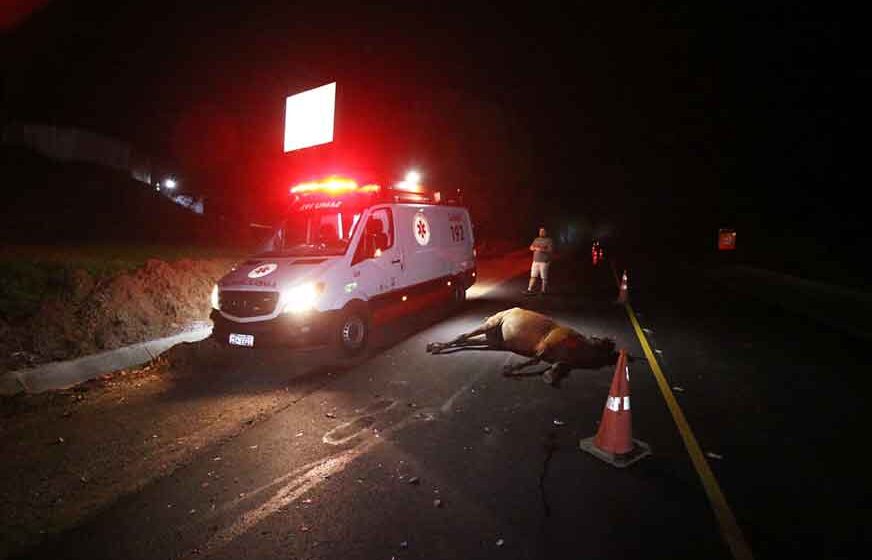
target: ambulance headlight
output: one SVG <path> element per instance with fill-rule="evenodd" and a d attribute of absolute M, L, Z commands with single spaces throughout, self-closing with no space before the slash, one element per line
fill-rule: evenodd
<path fill-rule="evenodd" d="M 313 309 L 324 288 L 323 283 L 305 283 L 287 290 L 283 292 L 283 313 L 303 313 Z"/>
<path fill-rule="evenodd" d="M 219 293 L 218 286 L 216 283 L 213 287 L 210 298 L 212 308 L 216 310 L 220 310 L 219 303 Z"/>

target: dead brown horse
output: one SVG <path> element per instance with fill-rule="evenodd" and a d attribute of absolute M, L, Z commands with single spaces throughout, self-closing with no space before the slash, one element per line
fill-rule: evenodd
<path fill-rule="evenodd" d="M 428 343 L 427 352 L 437 354 L 453 348 L 475 348 L 510 351 L 531 358 L 526 361 L 505 366 L 503 374 L 507 376 L 518 375 L 521 369 L 540 362 L 552 364 L 543 374 L 543 381 L 553 385 L 568 371 L 575 368 L 588 368 L 593 369 L 616 363 L 615 341 L 610 338 L 587 337 L 568 327 L 559 324 L 549 317 L 529 310 L 515 307 L 488 317 L 482 325 L 445 343 Z"/>

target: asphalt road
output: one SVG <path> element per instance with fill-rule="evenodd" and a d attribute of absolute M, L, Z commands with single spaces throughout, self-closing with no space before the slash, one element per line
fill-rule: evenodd
<path fill-rule="evenodd" d="M 543 298 L 522 296 L 523 277 L 504 284 L 471 301 L 462 312 L 420 315 L 380 332 L 369 357 L 337 368 L 323 351 L 289 353 L 257 363 L 280 372 L 297 360 L 323 365 L 300 382 L 309 388 L 294 402 L 232 438 L 202 450 L 189 464 L 137 491 L 27 554 L 26 558 L 606 558 L 731 558 L 712 508 L 622 305 L 614 305 L 616 290 L 610 269 L 568 259 L 556 265 L 555 294 Z M 679 271 L 636 262 L 630 272 L 631 302 L 675 394 L 756 557 L 850 557 L 854 546 L 867 543 L 859 516 L 869 502 L 861 480 L 862 348 L 843 336 L 761 304 L 692 281 Z M 502 365 L 522 358 L 503 352 L 472 350 L 433 356 L 423 351 L 427 342 L 447 340 L 476 326 L 487 314 L 518 305 L 540 310 L 588 335 L 612 336 L 637 359 L 630 363 L 634 436 L 652 445 L 653 455 L 626 469 L 617 469 L 579 450 L 578 440 L 596 433 L 614 369 L 576 370 L 557 387 L 547 386 L 536 374 L 511 380 L 501 376 Z M 251 371 L 251 392 L 276 371 Z M 229 359 L 245 361 L 248 356 L 235 351 Z"/>
<path fill-rule="evenodd" d="M 771 301 L 772 287 L 767 285 L 758 298 L 752 293 L 733 293 L 720 283 L 702 280 L 699 268 L 679 267 L 665 269 L 654 260 L 635 259 L 631 283 L 634 310 L 649 329 L 648 342 L 663 352 L 657 357 L 671 384 L 684 389 L 676 395 L 701 444 L 724 458 L 710 463 L 757 558 L 866 558 L 870 539 L 866 527 L 871 501 L 863 450 L 866 427 L 863 404 L 869 388 L 868 340 L 830 326 L 835 317 L 855 312 L 836 299 L 830 315 L 812 319 L 805 314 L 784 309 Z"/>

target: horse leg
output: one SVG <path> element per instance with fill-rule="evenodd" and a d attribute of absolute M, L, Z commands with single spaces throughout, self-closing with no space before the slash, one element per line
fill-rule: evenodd
<path fill-rule="evenodd" d="M 539 357 L 533 357 L 523 362 L 512 364 L 506 364 L 503 368 L 503 376 L 511 376 L 516 375 L 519 371 L 528 366 L 536 364 L 541 361 Z"/>
<path fill-rule="evenodd" d="M 566 373 L 569 369 L 568 365 L 562 362 L 555 362 L 551 367 L 542 374 L 542 378 L 545 383 L 551 385 L 557 385 L 562 377 L 564 377 Z"/>
<path fill-rule="evenodd" d="M 482 326 L 467 333 L 460 334 L 454 339 L 445 343 L 436 342 L 428 343 L 425 350 L 430 353 L 438 353 L 446 349 L 467 346 L 482 344 L 478 341 L 469 341 L 470 338 L 487 333 L 488 327 Z"/>

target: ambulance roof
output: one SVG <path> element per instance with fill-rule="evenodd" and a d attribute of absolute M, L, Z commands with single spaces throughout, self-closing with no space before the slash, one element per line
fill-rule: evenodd
<path fill-rule="evenodd" d="M 321 180 L 302 183 L 296 185 L 289 190 L 292 200 L 298 210 L 306 210 L 334 208 L 350 205 L 366 207 L 377 203 L 405 203 L 434 204 L 456 206 L 460 204 L 453 200 L 443 200 L 439 192 L 431 192 L 420 186 L 414 190 L 409 190 L 394 188 L 386 188 L 376 184 L 368 184 L 360 185 L 353 179 L 335 176 L 331 176 Z"/>

